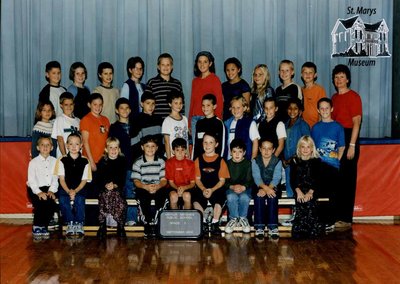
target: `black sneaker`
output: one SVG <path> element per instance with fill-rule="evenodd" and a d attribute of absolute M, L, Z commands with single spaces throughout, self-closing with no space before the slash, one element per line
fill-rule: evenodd
<path fill-rule="evenodd" d="M 211 234 L 214 235 L 221 235 L 222 232 L 219 227 L 219 223 L 212 223 L 211 226 Z"/>

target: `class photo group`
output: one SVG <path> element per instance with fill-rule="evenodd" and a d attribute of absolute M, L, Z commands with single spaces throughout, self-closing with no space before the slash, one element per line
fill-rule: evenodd
<path fill-rule="evenodd" d="M 155 63 L 158 74 L 146 82 L 142 82 L 146 63 L 139 57 L 130 57 L 122 68 L 126 68 L 127 80 L 120 86 L 113 86 L 114 66 L 109 62 L 101 62 L 96 70 L 89 71 L 97 74 L 99 85 L 92 89 L 85 85 L 88 72 L 84 63 L 75 61 L 68 69 L 57 61 L 48 61 L 43 72 L 48 83 L 38 95 L 32 135 L 31 158 L 28 169 L 28 194 L 34 208 L 32 238 L 50 238 L 49 226 L 57 212 L 66 237 L 84 237 L 84 225 L 89 222 L 98 224 L 97 238 L 106 239 L 108 226 L 117 227 L 117 237 L 126 238 L 125 226 L 144 226 L 145 238 L 156 238 L 159 213 L 163 210 L 197 210 L 202 213 L 204 234 L 211 237 L 240 231 L 244 234 L 254 233 L 255 238 L 280 238 L 279 225 L 291 227 L 291 237 L 298 239 L 315 239 L 335 230 L 349 230 L 352 225 L 357 177 L 357 164 L 360 149 L 359 136 L 362 118 L 362 103 L 359 94 L 351 88 L 351 72 L 347 65 L 337 64 L 330 74 L 336 93 L 326 95 L 325 87 L 317 83 L 318 69 L 314 62 L 304 62 L 301 67 L 301 84 L 294 83 L 295 67 L 291 59 L 280 60 L 279 70 L 271 70 L 263 63 L 254 66 L 249 83 L 242 79 L 242 62 L 235 56 L 224 60 L 225 81 L 215 74 L 215 58 L 210 51 L 200 51 L 194 59 L 190 101 L 186 101 L 180 80 L 172 76 L 175 59 L 168 53 L 160 54 Z M 280 221 L 278 201 L 282 197 L 294 198 L 295 202 L 288 219 Z M 98 209 L 87 210 L 85 199 L 98 199 Z M 68 89 L 60 85 L 62 74 L 72 80 Z M 274 87 L 270 84 L 272 74 L 278 74 L 281 84 Z M 135 199 L 139 206 L 128 206 L 129 199 Z M 223 228 L 221 218 L 225 213 L 228 217 Z M 327 202 L 319 202 L 318 198 L 326 198 Z M 189 112 L 185 114 L 185 103 Z"/>

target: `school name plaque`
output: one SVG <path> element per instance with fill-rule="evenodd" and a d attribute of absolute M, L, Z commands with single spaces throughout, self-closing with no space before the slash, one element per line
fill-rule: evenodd
<path fill-rule="evenodd" d="M 197 238 L 201 237 L 202 231 L 201 224 L 202 226 L 202 217 L 200 212 L 196 210 L 165 210 L 160 214 L 159 227 L 159 234 L 161 238 Z"/>

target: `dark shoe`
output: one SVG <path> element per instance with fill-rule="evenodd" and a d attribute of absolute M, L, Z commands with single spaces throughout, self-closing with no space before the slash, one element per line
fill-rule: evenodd
<path fill-rule="evenodd" d="M 211 226 L 211 234 L 214 235 L 221 235 L 222 232 L 219 227 L 219 223 L 212 223 Z"/>
<path fill-rule="evenodd" d="M 123 224 L 118 224 L 117 227 L 117 236 L 122 238 L 126 238 L 126 232 Z"/>
<path fill-rule="evenodd" d="M 99 228 L 97 232 L 97 237 L 100 239 L 104 239 L 107 235 L 107 229 L 105 221 L 104 223 L 101 223 Z"/>
<path fill-rule="evenodd" d="M 155 228 L 155 226 L 153 225 L 146 225 L 145 224 L 144 229 L 145 238 L 149 239 L 149 238 L 151 239 L 156 237 Z"/>

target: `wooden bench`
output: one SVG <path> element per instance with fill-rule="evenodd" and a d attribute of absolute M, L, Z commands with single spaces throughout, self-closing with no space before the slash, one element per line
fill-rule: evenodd
<path fill-rule="evenodd" d="M 295 200 L 296 199 L 292 198 L 283 197 L 278 200 L 278 205 L 281 207 L 285 207 L 294 206 L 295 204 Z M 128 232 L 142 232 L 144 231 L 144 227 L 140 225 L 136 225 L 132 226 L 125 226 L 125 230 Z M 86 205 L 98 205 L 98 199 L 86 199 L 85 202 Z M 127 205 L 130 206 L 138 206 L 138 203 L 136 199 L 127 199 Z M 98 226 L 84 226 L 85 231 L 89 232 L 98 230 Z M 289 232 L 291 228 L 289 227 L 279 226 L 279 231 L 285 232 Z M 325 202 L 329 201 L 329 198 L 320 198 L 319 197 L 318 202 Z M 116 231 L 116 228 L 108 228 L 108 231 Z M 250 202 L 250 206 L 254 206 L 254 202 L 252 199 Z M 63 231 L 65 231 L 67 227 L 63 226 Z M 220 226 L 221 230 L 224 230 L 224 226 Z M 151 205 L 155 205 L 154 201 L 153 199 Z M 239 232 L 242 230 L 240 229 L 239 229 L 234 230 Z M 252 226 L 252 231 L 254 231 L 254 229 Z M 58 203 L 58 199 L 56 202 Z"/>

